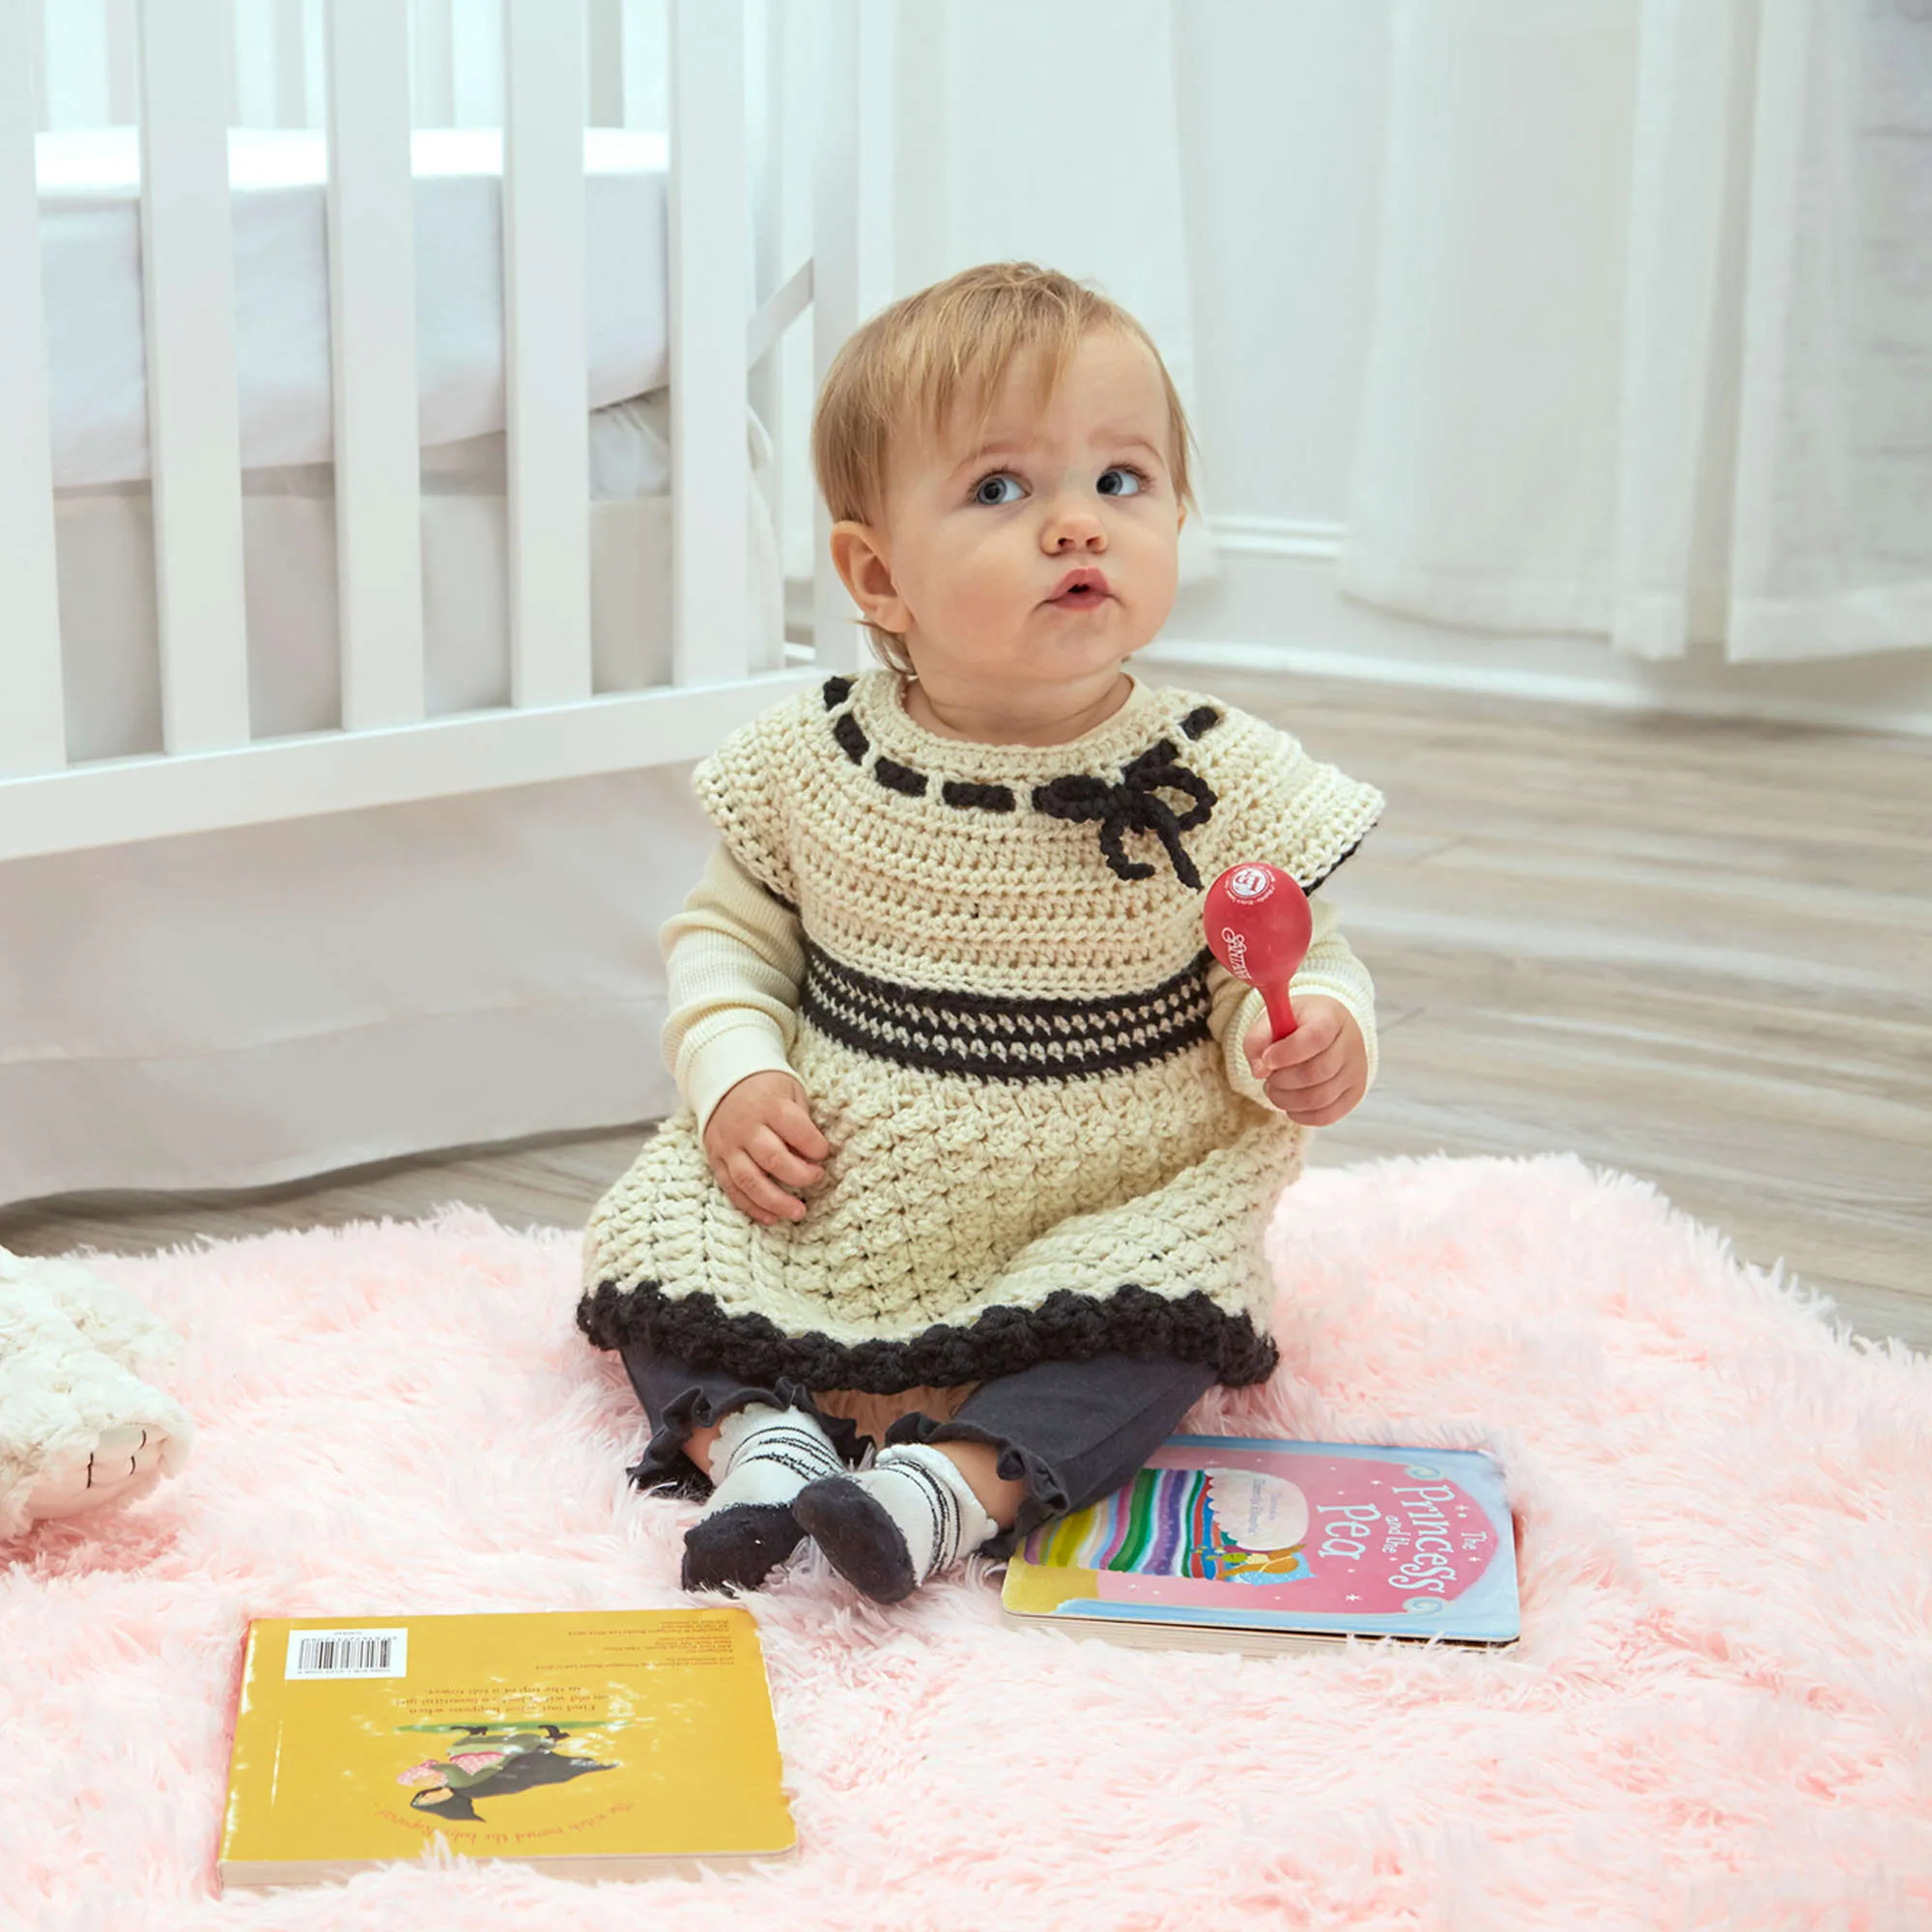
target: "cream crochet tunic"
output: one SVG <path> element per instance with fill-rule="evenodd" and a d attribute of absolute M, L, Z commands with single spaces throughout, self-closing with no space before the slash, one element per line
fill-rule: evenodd
<path fill-rule="evenodd" d="M 1279 729 L 1200 694 L 1136 682 L 1122 710 L 1077 741 L 1042 748 L 950 741 L 909 717 L 895 674 L 882 670 L 833 679 L 743 726 L 696 770 L 695 788 L 783 942 L 764 949 L 797 1002 L 784 1029 L 787 1064 L 833 1151 L 801 1220 L 762 1228 L 734 1208 L 708 1171 L 699 1121 L 723 1088 L 667 1120 L 597 1208 L 586 1232 L 581 1327 L 601 1348 L 633 1342 L 754 1384 L 883 1393 L 980 1381 L 1040 1361 L 1123 1351 L 1197 1360 L 1234 1384 L 1264 1378 L 1275 1361 L 1262 1233 L 1274 1200 L 1299 1170 L 1303 1131 L 1262 1100 L 1239 1045 L 1263 1006 L 1205 951 L 1201 915 L 1206 884 L 1240 860 L 1276 862 L 1313 890 L 1352 851 L 1379 812 L 1379 794 L 1315 760 Z M 1327 916 L 1295 990 L 1332 992 L 1353 1010 L 1374 1049 L 1372 988 Z"/>

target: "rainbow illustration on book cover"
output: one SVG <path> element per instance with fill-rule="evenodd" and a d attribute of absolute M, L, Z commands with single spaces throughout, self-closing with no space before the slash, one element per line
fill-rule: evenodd
<path fill-rule="evenodd" d="M 1512 1642 L 1520 1633 L 1513 1526 L 1499 1467 L 1481 1451 L 1294 1442 L 1240 1437 L 1170 1437 L 1129 1486 L 1028 1536 L 1009 1567 L 1004 1607 L 1018 1614 L 1326 1634 L 1399 1635 L 1478 1643 Z"/>

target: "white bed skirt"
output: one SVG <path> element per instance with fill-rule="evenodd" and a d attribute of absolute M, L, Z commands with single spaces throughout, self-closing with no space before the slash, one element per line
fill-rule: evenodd
<path fill-rule="evenodd" d="M 715 839 L 683 765 L 59 856 L 0 866 L 0 1203 L 90 1188 L 242 1188 L 421 1150 L 645 1120 L 676 1104 L 658 1046 L 667 995 L 656 932 L 693 885 Z"/>

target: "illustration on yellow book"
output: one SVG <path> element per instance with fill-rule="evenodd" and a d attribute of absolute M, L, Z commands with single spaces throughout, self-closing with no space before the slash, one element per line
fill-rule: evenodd
<path fill-rule="evenodd" d="M 621 1769 L 621 1760 L 597 1760 L 561 1751 L 569 1727 L 547 1722 L 539 1724 L 438 1724 L 403 1726 L 401 1730 L 455 1733 L 454 1746 L 445 1757 L 426 1757 L 397 1776 L 398 1784 L 419 1786 L 411 1799 L 412 1809 L 433 1811 L 439 1818 L 455 1822 L 488 1822 L 474 1806 L 479 1796 L 494 1802 L 538 1786 L 564 1783 L 591 1773 Z"/>
<path fill-rule="evenodd" d="M 340 1880 L 375 1863 L 425 1854 L 524 1861 L 567 1877 L 631 1877 L 678 1860 L 727 1861 L 782 1855 L 796 1844 L 756 1626 L 744 1610 L 589 1610 L 252 1621 L 244 1654 L 219 1866 L 223 1884 L 244 1888 Z"/>

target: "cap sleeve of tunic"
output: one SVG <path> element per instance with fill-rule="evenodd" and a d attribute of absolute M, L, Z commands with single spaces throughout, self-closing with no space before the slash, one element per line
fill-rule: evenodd
<path fill-rule="evenodd" d="M 737 729 L 695 768 L 692 781 L 695 792 L 735 860 L 786 908 L 797 910 L 798 892 L 790 858 L 791 840 L 787 802 L 797 789 L 799 775 L 794 768 L 801 752 L 794 702 L 772 707 Z"/>
<path fill-rule="evenodd" d="M 1385 802 L 1378 789 L 1312 757 L 1293 735 L 1231 706 L 1203 736 L 1201 765 L 1214 792 L 1212 872 L 1201 867 L 1206 880 L 1237 864 L 1265 861 L 1290 872 L 1306 892 L 1312 892 L 1350 856 L 1378 820 Z"/>

